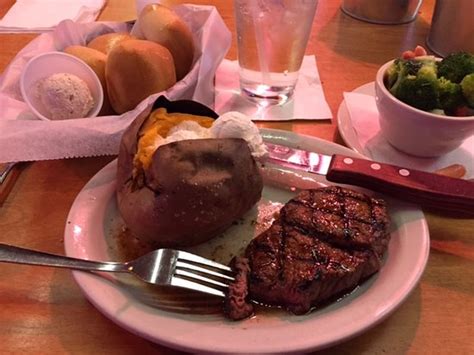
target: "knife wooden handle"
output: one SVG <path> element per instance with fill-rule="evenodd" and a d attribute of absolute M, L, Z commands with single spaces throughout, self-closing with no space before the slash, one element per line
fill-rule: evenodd
<path fill-rule="evenodd" d="M 333 157 L 326 176 L 327 180 L 333 182 L 350 184 L 363 187 L 426 207 L 465 213 L 474 214 L 474 182 L 440 175 L 378 162 L 344 156 L 335 154 Z"/>

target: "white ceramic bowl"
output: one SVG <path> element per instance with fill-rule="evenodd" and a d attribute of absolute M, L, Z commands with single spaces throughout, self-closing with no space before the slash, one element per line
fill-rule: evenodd
<path fill-rule="evenodd" d="M 86 63 L 79 59 L 66 53 L 58 52 L 47 52 L 34 57 L 28 62 L 23 70 L 20 81 L 20 87 L 23 98 L 35 115 L 44 120 L 50 120 L 36 93 L 35 87 L 38 80 L 45 78 L 57 73 L 67 73 L 75 75 L 84 81 L 90 89 L 95 104 L 86 117 L 94 117 L 98 115 L 103 103 L 103 90 L 99 79 L 95 73 Z"/>
<path fill-rule="evenodd" d="M 440 156 L 456 149 L 468 138 L 474 134 L 474 116 L 462 117 L 458 117 L 448 116 L 430 113 L 413 107 L 401 101 L 391 94 L 384 84 L 384 76 L 387 69 L 394 61 L 390 61 L 382 66 L 377 73 L 375 83 L 375 94 L 376 102 L 379 113 L 380 125 L 381 131 L 390 144 L 400 151 L 413 155 L 423 157 L 435 157 Z"/>

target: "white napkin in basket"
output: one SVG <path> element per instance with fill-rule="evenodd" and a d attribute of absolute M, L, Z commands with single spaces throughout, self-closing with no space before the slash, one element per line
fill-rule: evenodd
<path fill-rule="evenodd" d="M 94 22 L 79 24 L 69 20 L 62 21 L 54 31 L 41 34 L 20 51 L 0 77 L 0 162 L 28 161 L 117 154 L 121 136 L 124 130 L 142 111 L 150 109 L 157 96 L 166 95 L 169 100 L 191 99 L 212 107 L 214 99 L 213 83 L 216 70 L 230 46 L 231 34 L 214 6 L 182 5 L 175 9 L 189 25 L 195 38 L 196 56 L 194 65 L 186 77 L 164 92 L 152 95 L 142 101 L 135 109 L 120 115 L 58 121 L 43 121 L 32 117 L 32 113 L 23 101 L 18 83 L 24 66 L 34 55 L 53 50 L 60 50 L 72 44 L 82 44 L 102 33 L 126 31 L 129 27 L 126 23 L 104 22 Z"/>
<path fill-rule="evenodd" d="M 331 119 L 332 115 L 328 105 L 325 99 L 323 90 L 314 56 L 305 56 L 299 74 L 299 78 L 295 90 L 293 99 L 281 106 L 273 106 L 261 107 L 241 96 L 239 86 L 239 76 L 238 72 L 239 68 L 237 61 L 224 60 L 221 64 L 216 73 L 216 88 L 215 109 L 217 113 L 221 114 L 230 111 L 239 111 L 251 117 L 256 121 L 264 121 L 268 120 L 279 121 L 298 119 L 309 119 L 313 120 L 326 119 Z"/>
<path fill-rule="evenodd" d="M 400 166 L 404 166 L 426 171 L 433 171 L 454 164 L 460 164 L 464 165 L 467 171 L 465 178 L 474 178 L 474 136 L 466 140 L 463 145 L 454 151 L 440 157 L 432 158 L 422 158 L 408 155 L 397 150 L 388 143 L 380 132 L 378 112 L 374 96 L 359 93 L 349 92 L 344 92 L 344 101 L 349 112 L 352 125 L 357 135 L 360 146 L 363 147 L 365 155 L 371 159 Z"/>
<path fill-rule="evenodd" d="M 51 30 L 62 20 L 69 19 L 79 23 L 84 22 L 91 22 L 95 20 L 105 3 L 105 0 L 17 0 L 15 3 L 0 21 L 0 32 L 39 32 Z"/>

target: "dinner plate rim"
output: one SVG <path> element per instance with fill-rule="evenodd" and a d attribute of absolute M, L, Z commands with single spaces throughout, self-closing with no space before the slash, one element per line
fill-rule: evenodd
<path fill-rule="evenodd" d="M 94 275 L 77 272 L 73 272 L 74 278 L 89 301 L 102 313 L 114 322 L 131 332 L 154 342 L 177 349 L 188 351 L 205 351 L 209 353 L 232 353 L 236 352 L 257 353 L 268 353 L 315 350 L 325 348 L 353 337 L 376 325 L 383 320 L 402 304 L 415 287 L 422 275 L 428 259 L 429 249 L 429 231 L 422 212 L 418 207 L 407 205 L 410 212 L 416 217 L 421 234 L 420 239 L 423 247 L 417 260 L 417 267 L 409 279 L 404 285 L 402 295 L 380 312 L 374 318 L 359 323 L 356 329 L 349 327 L 344 329 L 336 336 L 332 336 L 320 342 L 316 341 L 312 338 L 301 339 L 298 344 L 278 344 L 264 343 L 258 348 L 250 349 L 244 345 L 239 348 L 230 348 L 225 344 L 201 343 L 180 337 L 168 338 L 155 333 L 151 334 L 143 329 L 139 328 L 134 324 L 114 315 L 109 305 L 105 304 L 103 299 L 99 299 L 91 288 L 91 284 L 96 284 L 100 278 Z M 356 157 L 361 155 L 343 146 L 317 138 L 291 132 L 272 129 L 261 129 L 262 136 L 275 142 L 292 146 L 304 148 L 311 145 L 326 149 L 323 153 L 329 154 L 334 149 Z M 81 195 L 105 172 L 112 173 L 108 170 L 114 169 L 115 159 L 97 173 L 84 187 L 78 195 L 72 206 L 68 216 L 64 237 L 66 255 L 80 257 L 74 245 L 75 233 L 73 221 Z M 122 292 L 111 284 L 104 287 L 112 287 L 108 290 L 116 297 Z M 291 321 L 294 328 L 301 330 L 298 316 L 290 316 L 295 317 Z M 225 325 L 237 332 L 240 323 L 229 323 Z M 135 305 L 136 308 L 145 308 L 147 313 L 156 311 L 144 305 Z M 315 321 L 311 319 L 307 322 L 311 323 Z M 151 316 L 160 317 L 151 313 Z M 260 333 L 265 335 L 265 331 Z M 177 314 L 175 318 L 179 318 Z"/>

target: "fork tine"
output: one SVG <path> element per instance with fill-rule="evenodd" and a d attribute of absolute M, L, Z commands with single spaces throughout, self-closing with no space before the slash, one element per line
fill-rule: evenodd
<path fill-rule="evenodd" d="M 227 288 L 229 284 L 227 283 L 221 282 L 217 280 L 210 278 L 207 277 L 191 271 L 176 269 L 174 273 L 175 275 L 182 276 L 193 279 L 203 282 L 214 285 L 215 286 Z"/>
<path fill-rule="evenodd" d="M 183 260 L 192 262 L 204 265 L 204 266 L 208 266 L 225 271 L 229 272 L 233 272 L 231 268 L 227 266 L 213 261 L 187 252 L 182 251 L 178 251 L 178 258 Z"/>
<path fill-rule="evenodd" d="M 222 297 L 224 297 L 227 295 L 222 291 L 214 288 L 186 279 L 175 276 L 171 278 L 171 285 L 185 288 L 214 295 Z"/>
<path fill-rule="evenodd" d="M 185 288 L 222 297 L 226 296 L 225 288 L 227 289 L 230 282 L 234 280 L 232 276 L 232 269 L 229 267 L 205 258 L 187 252 L 170 249 L 161 249 L 162 254 L 168 256 L 171 261 L 171 268 L 166 271 L 173 271 L 171 277 L 167 279 L 169 285 Z"/>
<path fill-rule="evenodd" d="M 198 272 L 206 275 L 215 277 L 221 279 L 223 279 L 228 282 L 229 281 L 233 281 L 234 277 L 226 275 L 220 272 L 213 271 L 208 268 L 204 268 L 195 264 L 188 263 L 179 259 L 178 260 L 175 267 L 180 268 L 186 269 L 193 272 Z"/>

